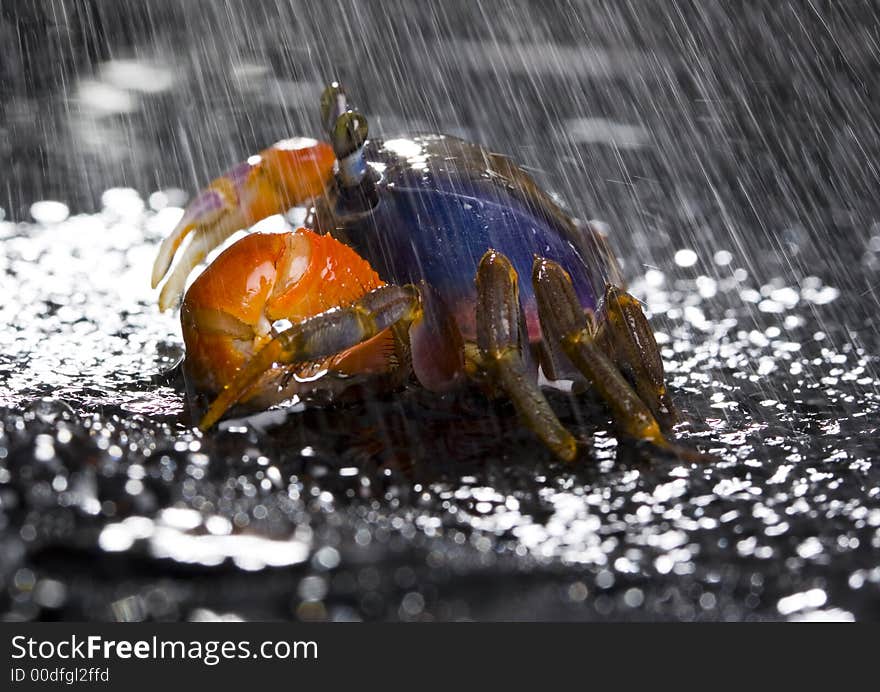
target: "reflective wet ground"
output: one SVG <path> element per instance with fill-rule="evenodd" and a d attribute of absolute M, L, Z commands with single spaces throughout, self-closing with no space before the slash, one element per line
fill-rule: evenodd
<path fill-rule="evenodd" d="M 878 21 L 871 4 L 684 8 L 676 4 L 378 4 L 158 3 L 34 2 L 3 9 L 0 150 L 9 167 L 0 192 L 0 322 L 0 608 L 7 619 L 522 619 L 605 620 L 877 619 L 880 609 L 880 507 L 877 289 L 880 241 L 877 154 Z M 428 129 L 459 134 L 513 156 L 581 216 L 607 223 L 636 295 L 647 301 L 677 402 L 687 415 L 677 438 L 718 456 L 715 464 L 691 464 L 618 445 L 603 410 L 588 396 L 552 395 L 553 405 L 590 451 L 574 466 L 558 464 L 519 426 L 511 407 L 470 392 L 440 400 L 417 389 L 328 409 L 268 412 L 202 436 L 189 423 L 181 382 L 163 374 L 182 353 L 176 316 L 158 314 L 148 275 L 156 245 L 177 220 L 188 193 L 246 154 L 288 134 L 318 134 L 317 96 L 328 76 L 342 77 L 379 134 Z"/>

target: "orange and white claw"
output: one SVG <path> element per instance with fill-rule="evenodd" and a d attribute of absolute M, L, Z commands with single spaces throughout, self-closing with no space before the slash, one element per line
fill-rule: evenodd
<path fill-rule="evenodd" d="M 329 144 L 308 138 L 291 138 L 277 143 L 237 165 L 200 192 L 188 205 L 179 223 L 161 245 L 153 266 L 152 283 L 154 289 L 168 275 L 159 297 L 160 309 L 165 310 L 175 305 L 182 294 L 191 271 L 215 248 L 237 231 L 248 227 L 260 220 L 293 207 L 302 205 L 323 194 L 332 179 L 335 156 Z M 169 269 L 183 242 L 192 233 L 192 238 L 169 275 Z"/>

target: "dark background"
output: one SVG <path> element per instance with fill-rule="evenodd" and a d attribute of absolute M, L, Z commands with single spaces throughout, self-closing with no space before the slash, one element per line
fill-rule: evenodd
<path fill-rule="evenodd" d="M 1 600 L 10 619 L 197 619 L 226 613 L 245 618 L 418 619 L 740 619 L 802 616 L 873 619 L 878 615 L 877 361 L 877 269 L 880 251 L 877 103 L 880 31 L 877 3 L 169 2 L 6 1 L 0 15 L 0 202 L 10 223 L 3 224 L 2 426 L 0 430 Z M 636 294 L 646 300 L 663 343 L 674 394 L 690 420 L 680 437 L 717 453 L 721 461 L 706 468 L 618 452 L 603 415 L 591 401 L 553 397 L 566 423 L 594 445 L 575 468 L 561 468 L 518 426 L 510 409 L 472 394 L 438 402 L 416 391 L 347 407 L 311 412 L 203 439 L 186 424 L 179 384 L 152 378 L 181 352 L 173 318 L 159 317 L 143 280 L 161 231 L 152 211 L 121 214 L 104 191 L 125 186 L 145 199 L 156 190 L 195 190 L 237 160 L 289 134 L 318 135 L 317 99 L 325 82 L 340 77 L 379 134 L 442 130 L 512 155 L 581 217 L 606 221 Z M 247 542 L 216 548 L 228 558 L 218 566 L 179 536 L 211 534 L 208 524 L 156 533 L 169 506 L 228 521 L 234 534 L 279 541 L 293 534 L 305 554 L 275 568 L 249 570 Z M 60 200 L 76 215 L 58 225 L 30 222 L 31 203 Z M 683 248 L 696 252 L 696 263 L 675 259 Z"/>

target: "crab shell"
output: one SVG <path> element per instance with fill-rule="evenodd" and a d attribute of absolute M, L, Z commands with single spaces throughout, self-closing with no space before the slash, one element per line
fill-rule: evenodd
<path fill-rule="evenodd" d="M 476 144 L 446 135 L 420 135 L 367 141 L 363 154 L 374 182 L 377 201 L 367 213 L 351 213 L 344 202 L 344 190 L 331 204 L 318 204 L 315 226 L 320 232 L 333 234 L 370 262 L 384 280 L 392 284 L 426 283 L 449 309 L 464 339 L 475 339 L 475 274 L 480 258 L 490 248 L 506 255 L 519 277 L 519 293 L 530 341 L 537 342 L 542 338 L 530 273 L 536 255 L 556 261 L 569 272 L 578 297 L 584 308 L 595 310 L 607 282 L 623 285 L 615 256 L 601 233 L 589 225 L 579 226 L 526 172 L 506 156 L 495 154 Z"/>

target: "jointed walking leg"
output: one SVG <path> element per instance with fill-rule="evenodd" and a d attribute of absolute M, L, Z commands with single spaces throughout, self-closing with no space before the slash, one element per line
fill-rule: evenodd
<path fill-rule="evenodd" d="M 517 274 L 507 258 L 501 254 L 490 250 L 483 256 L 477 271 L 477 306 L 476 310 L 477 340 L 483 366 L 487 376 L 509 396 L 526 425 L 530 429 L 563 460 L 570 461 L 576 456 L 577 450 L 575 439 L 561 424 L 540 389 L 536 381 L 526 369 L 523 354 L 524 348 L 520 318 L 521 310 L 518 294 Z"/>
<path fill-rule="evenodd" d="M 302 321 L 279 333 L 260 350 L 237 374 L 233 381 L 223 389 L 211 405 L 200 423 L 201 429 L 208 429 L 247 392 L 248 388 L 276 363 L 293 364 L 319 360 L 335 355 L 364 342 L 377 335 L 387 328 L 401 322 L 411 322 L 418 314 L 420 309 L 418 289 L 412 286 L 399 286 L 387 285 L 373 290 L 349 306 L 334 308 Z"/>
<path fill-rule="evenodd" d="M 536 258 L 532 276 L 544 338 L 559 345 L 575 366 L 581 371 L 604 400 L 613 414 L 615 422 L 624 434 L 633 438 L 646 440 L 663 447 L 670 446 L 663 435 L 650 407 L 626 380 L 614 361 L 600 348 L 587 317 L 576 295 L 569 276 L 558 263 L 542 258 Z M 662 364 L 659 371 L 662 381 Z M 647 367 L 647 372 L 657 372 Z"/>

